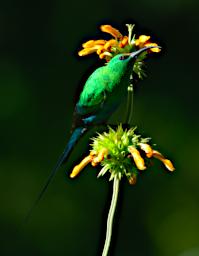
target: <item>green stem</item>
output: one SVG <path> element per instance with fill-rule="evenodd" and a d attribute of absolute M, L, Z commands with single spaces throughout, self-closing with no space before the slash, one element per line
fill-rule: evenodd
<path fill-rule="evenodd" d="M 134 95 L 133 88 L 133 84 L 130 84 L 128 87 L 128 92 L 127 107 L 126 121 L 127 122 L 125 123 L 130 125 L 131 121 L 132 121 L 133 109 L 133 93 Z"/>
<path fill-rule="evenodd" d="M 111 203 L 108 215 L 107 224 L 106 237 L 104 246 L 102 254 L 102 256 L 107 256 L 110 245 L 112 233 L 113 219 L 117 203 L 118 196 L 119 190 L 119 183 L 120 181 L 117 176 L 114 177 L 113 186 L 113 190 Z"/>

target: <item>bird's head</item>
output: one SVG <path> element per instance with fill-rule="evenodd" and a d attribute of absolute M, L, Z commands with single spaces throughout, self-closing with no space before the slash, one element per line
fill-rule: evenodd
<path fill-rule="evenodd" d="M 152 48 L 162 48 L 159 46 L 148 46 L 140 49 L 131 53 L 127 53 L 119 54 L 114 57 L 109 61 L 108 66 L 109 67 L 115 69 L 125 69 L 129 67 L 133 67 L 134 63 L 135 63 L 137 58 L 144 52 Z"/>

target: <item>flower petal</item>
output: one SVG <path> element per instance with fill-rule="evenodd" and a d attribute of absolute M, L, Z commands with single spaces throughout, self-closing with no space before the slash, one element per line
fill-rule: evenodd
<path fill-rule="evenodd" d="M 119 39 L 123 37 L 119 30 L 116 29 L 110 25 L 102 25 L 100 28 L 102 32 L 105 32 L 110 34 L 117 39 L 118 37 Z"/>
<path fill-rule="evenodd" d="M 161 51 L 161 49 L 159 48 L 153 48 L 149 49 L 150 51 L 155 52 L 157 53 Z M 159 46 L 155 43 L 149 43 L 151 42 L 144 44 L 144 46 L 147 46 L 145 47 L 150 46 Z"/>
<path fill-rule="evenodd" d="M 102 59 L 108 57 L 112 57 L 112 54 L 106 51 L 107 52 L 103 52 L 103 53 L 99 55 L 99 58 Z"/>
<path fill-rule="evenodd" d="M 122 40 L 119 44 L 119 47 L 123 48 L 124 47 L 127 45 L 128 45 L 128 37 L 126 36 L 124 36 Z"/>
<path fill-rule="evenodd" d="M 143 143 L 139 143 L 140 148 L 145 152 L 147 157 L 149 158 L 152 157 L 153 153 L 153 150 L 149 144 Z"/>
<path fill-rule="evenodd" d="M 104 44 L 104 49 L 110 51 L 110 48 L 113 47 L 118 46 L 118 44 L 117 40 L 113 39 L 112 39 L 108 41 L 107 41 L 105 45 Z"/>
<path fill-rule="evenodd" d="M 94 40 L 90 40 L 82 44 L 82 47 L 85 48 L 89 48 L 93 46 L 94 42 Z"/>
<path fill-rule="evenodd" d="M 150 38 L 150 36 L 142 35 L 140 36 L 138 37 L 140 38 L 136 39 L 135 44 L 137 46 L 141 44 L 141 45 L 146 43 Z"/>
<path fill-rule="evenodd" d="M 96 49 L 88 48 L 84 48 L 86 49 L 83 49 L 80 51 L 78 53 L 79 56 L 83 56 L 88 55 L 94 52 L 96 52 Z"/>
<path fill-rule="evenodd" d="M 106 42 L 106 40 L 105 40 L 99 39 L 101 40 L 90 40 L 86 42 L 83 44 L 82 45 L 83 48 L 90 48 L 96 45 L 104 45 Z"/>
<path fill-rule="evenodd" d="M 77 176 L 83 168 L 87 165 L 93 160 L 93 156 L 89 155 L 87 156 L 81 161 L 79 165 L 76 165 L 73 169 L 71 175 L 70 173 L 70 178 L 73 178 Z"/>
<path fill-rule="evenodd" d="M 98 48 L 97 53 L 99 56 L 104 50 L 104 46 L 102 46 Z"/>
<path fill-rule="evenodd" d="M 80 56 L 84 56 L 92 53 L 97 52 L 98 49 L 102 47 L 101 45 L 96 45 L 90 48 L 85 48 L 78 52 L 79 57 Z"/>
<path fill-rule="evenodd" d="M 163 162 L 163 163 L 168 170 L 172 172 L 172 171 L 176 170 L 175 169 L 171 161 L 170 160 L 165 158 L 159 151 L 153 150 L 153 157 L 157 158 L 158 159 L 162 162 Z"/>
<path fill-rule="evenodd" d="M 129 146 L 128 149 L 132 156 L 136 165 L 139 170 L 145 170 L 146 168 L 144 161 L 144 160 L 141 156 L 139 151 L 134 147 L 133 146 Z"/>
<path fill-rule="evenodd" d="M 108 155 L 108 150 L 105 148 L 103 148 L 98 154 L 96 157 L 94 157 L 91 164 L 93 165 L 91 166 L 95 166 L 101 162 L 104 158 L 104 157 Z"/>

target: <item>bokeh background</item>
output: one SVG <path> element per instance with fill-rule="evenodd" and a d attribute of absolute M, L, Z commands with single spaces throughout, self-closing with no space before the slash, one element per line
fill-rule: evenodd
<path fill-rule="evenodd" d="M 112 186 L 106 178 L 96 180 L 97 169 L 88 168 L 75 180 L 70 180 L 67 174 L 74 165 L 86 153 L 89 135 L 76 147 L 68 163 L 59 171 L 44 197 L 34 212 L 28 223 L 17 231 L 65 145 L 69 136 L 75 95 L 77 95 L 87 74 L 93 70 L 98 59 L 94 56 L 79 59 L 76 52 L 81 49 L 81 43 L 90 38 L 100 38 L 105 35 L 98 30 L 100 24 L 111 24 L 125 32 L 125 23 L 131 22 L 136 24 L 136 33 L 150 33 L 155 40 L 164 47 L 161 55 L 148 61 L 148 78 L 138 84 L 135 95 L 133 125 L 137 125 L 144 135 L 152 137 L 160 150 L 175 163 L 176 172 L 170 175 L 164 170 L 159 162 L 155 162 L 155 166 L 141 175 L 136 186 L 132 188 L 127 182 L 123 182 L 115 221 L 113 241 L 109 255 L 120 256 L 199 256 L 199 205 L 198 130 L 199 126 L 198 117 L 198 47 L 199 33 L 198 2 L 193 0 L 141 1 L 69 1 L 10 1 L 1 2 L 0 17 L 0 48 L 1 52 L 0 63 L 0 110 L 1 128 L 0 153 L 0 255 L 61 255 L 100 255 L 104 241 L 106 221 Z M 116 122 L 122 121 L 123 111 L 121 108 L 112 120 Z"/>

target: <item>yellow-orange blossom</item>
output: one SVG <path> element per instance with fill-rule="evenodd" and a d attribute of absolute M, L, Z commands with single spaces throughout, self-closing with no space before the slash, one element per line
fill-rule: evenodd
<path fill-rule="evenodd" d="M 97 154 L 93 151 L 91 151 L 89 155 L 84 158 L 79 164 L 74 167 L 70 176 L 72 178 L 76 177 L 85 167 L 87 165 L 88 165 L 90 162 L 93 167 L 97 166 L 102 160 L 103 162 L 104 157 L 107 157 L 109 152 L 106 148 L 104 148 Z M 148 158 L 149 158 L 153 157 L 158 159 L 164 164 L 168 171 L 173 172 L 175 169 L 171 161 L 170 160 L 165 158 L 160 152 L 153 149 L 152 149 L 150 145 L 146 143 L 139 143 L 139 145 L 140 149 L 144 151 L 147 157 Z M 145 163 L 143 158 L 140 153 L 140 151 L 133 146 L 129 146 L 128 148 L 129 152 L 132 157 L 137 168 L 137 169 L 141 171 L 146 169 Z M 133 185 L 137 182 L 135 182 L 135 178 L 133 175 L 129 181 L 129 183 Z"/>
<path fill-rule="evenodd" d="M 100 59 L 106 58 L 104 59 L 109 60 L 118 53 L 128 53 L 132 51 L 131 47 L 135 48 L 133 49 L 139 48 L 137 49 L 142 48 L 146 46 L 159 46 L 155 43 L 150 42 L 150 36 L 142 35 L 138 37 L 138 39 L 131 38 L 131 37 L 133 26 L 128 24 L 129 34 L 129 36 L 123 36 L 120 32 L 120 31 L 110 25 L 103 25 L 100 27 L 101 31 L 105 32 L 113 36 L 114 38 L 115 39 L 105 40 L 101 39 L 97 40 L 90 40 L 85 43 L 82 44 L 83 49 L 78 52 L 79 56 L 84 56 L 93 53 L 97 53 Z M 151 48 L 150 51 L 153 52 L 158 52 L 161 50 L 158 48 Z M 130 47 L 125 47 L 128 46 Z"/>

